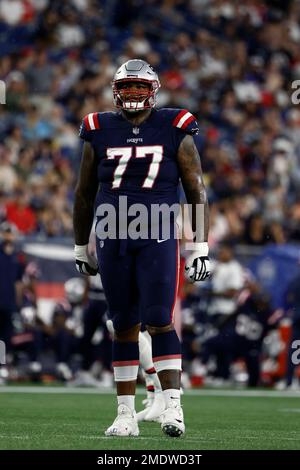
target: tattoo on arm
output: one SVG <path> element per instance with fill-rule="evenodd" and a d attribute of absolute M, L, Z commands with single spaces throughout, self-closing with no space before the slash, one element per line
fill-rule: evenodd
<path fill-rule="evenodd" d="M 73 216 L 73 223 L 75 240 L 75 244 L 84 245 L 88 243 L 94 215 L 94 203 L 99 184 L 97 176 L 97 162 L 92 145 L 85 141 L 83 148 L 83 154 L 80 168 L 78 181 L 75 190 L 75 194 Z"/>
<path fill-rule="evenodd" d="M 182 183 L 188 204 L 192 205 L 192 229 L 195 235 L 194 241 L 200 242 L 207 241 L 209 225 L 209 213 L 208 202 L 203 177 L 200 158 L 192 137 L 188 135 L 185 136 L 180 145 L 178 150 L 177 159 Z M 201 231 L 204 234 L 199 237 L 199 232 L 196 226 L 196 219 L 197 207 L 198 203 L 203 205 L 204 220 L 203 222 L 204 226 Z"/>

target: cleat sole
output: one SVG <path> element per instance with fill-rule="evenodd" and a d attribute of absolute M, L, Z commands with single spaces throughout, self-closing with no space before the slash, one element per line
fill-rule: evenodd
<path fill-rule="evenodd" d="M 165 434 L 171 437 L 180 437 L 182 434 L 183 436 L 183 431 L 176 426 L 171 424 L 166 424 L 162 426 L 162 429 Z"/>

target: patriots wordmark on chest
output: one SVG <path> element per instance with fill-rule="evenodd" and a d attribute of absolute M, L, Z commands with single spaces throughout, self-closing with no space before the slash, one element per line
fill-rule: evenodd
<path fill-rule="evenodd" d="M 132 130 L 132 131 L 134 135 L 138 135 L 140 131 L 140 130 L 138 127 L 134 127 Z"/>

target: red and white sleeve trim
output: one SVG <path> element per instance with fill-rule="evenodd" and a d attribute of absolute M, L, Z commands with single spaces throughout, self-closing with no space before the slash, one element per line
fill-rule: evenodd
<path fill-rule="evenodd" d="M 184 129 L 194 120 L 196 120 L 196 119 L 190 112 L 186 110 L 182 110 L 176 117 L 173 122 L 173 126 Z"/>
<path fill-rule="evenodd" d="M 98 117 L 98 113 L 89 113 L 86 117 L 85 115 L 84 122 L 87 131 L 98 129 L 100 128 L 99 123 Z"/>

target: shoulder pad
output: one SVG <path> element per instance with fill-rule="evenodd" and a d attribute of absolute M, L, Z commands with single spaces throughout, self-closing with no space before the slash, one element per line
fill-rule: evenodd
<path fill-rule="evenodd" d="M 175 117 L 172 123 L 173 126 L 178 128 L 185 132 L 186 133 L 191 135 L 198 134 L 199 130 L 198 122 L 193 114 L 191 114 L 188 110 L 184 109 L 182 110 L 177 110 L 176 116 Z"/>
<path fill-rule="evenodd" d="M 84 117 L 80 128 L 79 135 L 83 140 L 92 141 L 94 135 L 94 131 L 107 129 L 119 127 L 120 123 L 119 118 L 116 121 L 117 113 L 113 112 L 97 112 L 95 113 L 90 113 Z"/>

